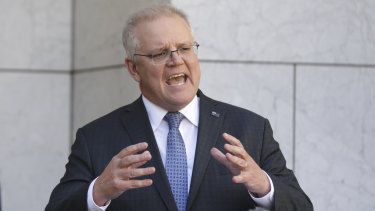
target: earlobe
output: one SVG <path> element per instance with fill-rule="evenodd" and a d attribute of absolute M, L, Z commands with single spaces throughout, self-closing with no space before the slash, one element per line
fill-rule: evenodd
<path fill-rule="evenodd" d="M 128 70 L 128 71 L 135 81 L 140 82 L 140 77 L 137 70 L 137 66 L 135 62 L 129 58 L 126 58 L 125 61 L 126 66 Z"/>

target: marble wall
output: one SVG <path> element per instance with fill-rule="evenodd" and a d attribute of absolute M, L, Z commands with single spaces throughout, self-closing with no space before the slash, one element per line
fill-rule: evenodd
<path fill-rule="evenodd" d="M 137 98 L 140 94 L 138 86 L 130 76 L 125 67 L 124 60 L 126 55 L 122 45 L 122 30 L 129 16 L 135 11 L 148 6 L 160 2 L 168 2 L 165 0 L 141 0 L 137 1 L 125 0 L 113 0 L 109 1 L 95 0 L 76 0 L 74 8 L 74 50 L 73 85 L 74 89 L 73 102 L 73 131 L 75 132 L 78 128 L 95 119 L 119 107 L 131 102 Z"/>
<path fill-rule="evenodd" d="M 0 100 L 0 162 L 1 210 L 6 211 L 26 210 L 37 211 L 43 210 L 49 198 L 50 193 L 63 173 L 69 150 L 70 126 L 70 92 L 71 82 L 70 78 L 71 56 L 71 1 L 33 0 L 19 0 L 7 1 L 1 0 L 0 5 Z"/>
<path fill-rule="evenodd" d="M 314 1 L 304 0 L 285 0 L 281 2 L 277 0 L 270 0 L 266 1 L 260 0 L 247 1 L 235 0 L 229 2 L 224 0 L 194 0 L 188 1 L 172 0 L 174 4 L 188 13 L 195 30 L 197 40 L 203 44 L 200 53 L 200 59 L 239 60 L 310 63 L 326 63 L 375 64 L 375 31 L 374 27 L 375 17 L 373 10 L 375 6 L 375 2 L 371 0 L 354 1 L 350 0 L 318 0 Z"/>
<path fill-rule="evenodd" d="M 1 25 L 0 42 L 1 50 L 0 48 L 1 68 L 17 69 L 54 70 L 69 70 L 70 66 L 71 54 L 71 1 L 37 0 L 0 0 L 0 21 Z"/>
<path fill-rule="evenodd" d="M 89 122 L 99 117 L 104 115 L 117 108 L 130 103 L 140 96 L 138 85 L 129 75 L 126 68 L 122 66 L 116 67 L 109 67 L 96 71 L 82 72 L 75 72 L 73 81 L 74 85 L 74 109 L 72 110 L 74 118 L 73 125 L 73 131 L 75 134 L 76 130 Z"/>
<path fill-rule="evenodd" d="M 187 12 L 191 20 L 197 40 L 201 45 L 199 51 L 202 74 L 201 88 L 209 95 L 222 100 L 245 107 L 269 118 L 274 130 L 274 136 L 279 142 L 289 165 L 294 169 L 301 185 L 312 200 L 316 210 L 374 210 L 375 166 L 373 162 L 375 130 L 374 126 L 375 108 L 375 16 L 372 11 L 375 10 L 375 2 L 370 0 L 356 1 L 347 0 L 311 1 L 307 0 L 265 1 L 258 0 L 252 1 L 197 0 L 187 1 L 172 0 L 173 4 Z"/>
<path fill-rule="evenodd" d="M 67 160 L 69 149 L 70 127 L 70 107 L 69 103 L 70 99 L 70 93 L 69 89 L 70 77 L 66 74 L 13 72 L 10 69 L 9 72 L 0 71 L 0 94 L 1 98 L 0 111 L 0 174 L 2 205 L 3 211 L 30 210 L 43 210 L 49 198 L 50 193 L 59 180 L 64 171 L 64 166 Z"/>
<path fill-rule="evenodd" d="M 375 165 L 374 161 L 375 157 L 374 151 L 375 147 L 375 68 L 333 67 L 300 66 L 297 73 L 297 90 L 296 149 L 296 169 L 297 175 L 301 180 L 301 184 L 308 191 L 316 206 L 316 210 L 374 210 L 375 206 L 373 199 L 375 195 Z"/>

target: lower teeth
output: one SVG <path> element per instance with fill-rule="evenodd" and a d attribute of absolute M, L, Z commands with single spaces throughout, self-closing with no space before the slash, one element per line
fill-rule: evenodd
<path fill-rule="evenodd" d="M 185 83 L 185 79 L 183 76 L 181 80 L 181 77 L 176 77 L 178 78 L 171 79 L 169 80 L 168 85 L 173 86 L 183 85 Z M 172 83 L 172 82 L 176 82 L 177 83 Z"/>

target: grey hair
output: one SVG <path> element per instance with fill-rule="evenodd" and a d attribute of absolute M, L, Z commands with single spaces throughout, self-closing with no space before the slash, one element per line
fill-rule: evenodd
<path fill-rule="evenodd" d="M 136 36 L 134 32 L 136 27 L 139 22 L 144 21 L 150 21 L 156 18 L 164 16 L 168 16 L 168 17 L 176 15 L 182 18 L 186 22 L 189 27 L 192 37 L 194 37 L 192 29 L 187 16 L 184 12 L 169 4 L 159 4 L 144 9 L 137 12 L 131 16 L 127 22 L 123 31 L 122 38 L 123 45 L 125 49 L 126 53 L 128 57 L 133 59 L 133 55 L 135 52 L 136 47 L 140 45 L 139 41 Z"/>

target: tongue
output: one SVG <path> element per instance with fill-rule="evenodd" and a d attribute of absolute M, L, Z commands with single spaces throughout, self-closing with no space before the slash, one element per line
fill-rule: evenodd
<path fill-rule="evenodd" d="M 167 80 L 167 84 L 170 85 L 179 85 L 184 83 L 185 79 L 185 78 L 184 76 L 181 76 L 177 77 Z"/>

